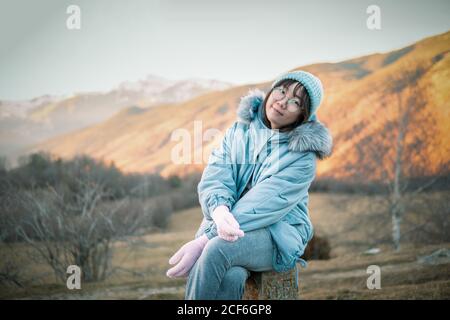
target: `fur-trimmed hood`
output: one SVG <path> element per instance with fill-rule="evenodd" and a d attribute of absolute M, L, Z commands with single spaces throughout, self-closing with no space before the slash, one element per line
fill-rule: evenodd
<path fill-rule="evenodd" d="M 297 127 L 288 133 L 289 137 L 289 150 L 297 152 L 314 151 L 316 155 L 320 160 L 329 157 L 332 152 L 332 137 L 327 127 L 317 119 L 316 115 L 313 115 L 310 120 Z M 260 109 L 265 97 L 265 93 L 258 89 L 249 91 L 247 95 L 241 98 L 237 111 L 238 120 L 245 123 L 250 123 L 261 114 Z"/>

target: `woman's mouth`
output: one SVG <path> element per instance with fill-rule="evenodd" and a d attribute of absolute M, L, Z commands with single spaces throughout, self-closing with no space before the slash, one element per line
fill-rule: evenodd
<path fill-rule="evenodd" d="M 278 110 L 272 105 L 271 108 L 277 113 L 281 116 L 283 116 L 283 113 L 282 113 Z"/>

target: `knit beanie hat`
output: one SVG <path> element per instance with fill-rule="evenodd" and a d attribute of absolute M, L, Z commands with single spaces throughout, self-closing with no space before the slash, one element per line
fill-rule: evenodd
<path fill-rule="evenodd" d="M 316 121 L 317 119 L 316 112 L 319 107 L 323 97 L 323 87 L 321 82 L 319 78 L 308 72 L 304 71 L 292 71 L 284 74 L 278 77 L 273 83 L 271 88 L 273 89 L 276 86 L 284 79 L 291 79 L 295 80 L 299 82 L 304 86 L 308 93 L 310 100 L 310 116 L 308 120 Z"/>

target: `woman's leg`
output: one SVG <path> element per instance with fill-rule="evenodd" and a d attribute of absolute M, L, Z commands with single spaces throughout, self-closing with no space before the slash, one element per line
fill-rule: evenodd
<path fill-rule="evenodd" d="M 245 286 L 246 281 L 250 274 L 248 270 L 242 267 L 238 266 L 232 266 L 226 273 L 221 283 L 219 290 L 215 299 L 218 300 L 241 300 L 244 292 Z"/>
<path fill-rule="evenodd" d="M 215 299 L 219 293 L 220 286 L 227 272 L 234 266 L 240 266 L 252 271 L 264 271 L 272 269 L 273 244 L 270 233 L 267 228 L 262 228 L 254 231 L 246 232 L 245 236 L 233 242 L 229 242 L 217 237 L 215 237 L 208 241 L 201 255 L 194 265 L 189 274 L 186 287 L 186 299 Z"/>

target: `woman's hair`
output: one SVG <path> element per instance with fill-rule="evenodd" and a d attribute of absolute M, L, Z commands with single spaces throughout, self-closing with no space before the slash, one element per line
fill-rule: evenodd
<path fill-rule="evenodd" d="M 270 123 L 266 115 L 266 104 L 268 99 L 274 88 L 281 86 L 287 90 L 292 83 L 297 83 L 295 87 L 293 92 L 295 97 L 299 98 L 301 107 L 303 108 L 302 112 L 294 123 L 280 129 L 280 131 L 290 131 L 305 122 L 306 122 L 310 115 L 310 99 L 305 87 L 299 82 L 295 80 L 291 79 L 284 79 L 278 83 L 275 87 L 270 90 L 265 97 L 263 104 L 262 103 L 263 108 L 262 113 L 263 111 L 263 121 L 267 127 L 271 127 Z"/>

